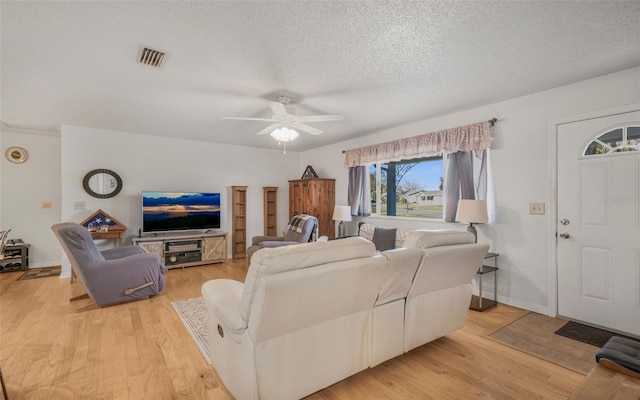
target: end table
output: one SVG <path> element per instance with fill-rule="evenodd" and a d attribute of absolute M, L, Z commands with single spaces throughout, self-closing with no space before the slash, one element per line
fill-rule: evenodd
<path fill-rule="evenodd" d="M 498 260 L 499 254 L 488 252 L 485 257 L 484 260 L 493 259 L 493 265 L 482 265 L 477 272 L 479 290 L 478 292 L 478 296 L 473 295 L 471 301 L 469 309 L 477 311 L 483 311 L 496 305 L 497 303 L 497 280 Z M 484 274 L 494 273 L 494 289 L 493 300 L 489 299 L 483 297 L 483 288 L 482 281 Z"/>

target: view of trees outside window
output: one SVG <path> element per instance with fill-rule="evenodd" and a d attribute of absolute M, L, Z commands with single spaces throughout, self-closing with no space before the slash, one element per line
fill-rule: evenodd
<path fill-rule="evenodd" d="M 601 134 L 589 144 L 584 152 L 584 156 L 600 155 L 614 153 L 619 153 L 633 151 L 640 151 L 640 126 L 634 125 L 629 125 L 610 130 Z"/>
<path fill-rule="evenodd" d="M 432 218 L 443 219 L 443 197 L 444 193 L 443 170 L 443 162 L 442 157 L 425 158 L 371 165 L 369 169 L 371 182 L 372 213 L 380 215 L 411 217 Z M 377 170 L 380 166 L 379 186 L 377 180 Z M 377 210 L 377 199 L 379 199 L 380 210 Z"/>

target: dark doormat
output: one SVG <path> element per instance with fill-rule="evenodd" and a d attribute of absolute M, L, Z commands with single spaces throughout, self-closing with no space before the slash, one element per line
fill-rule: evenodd
<path fill-rule="evenodd" d="M 26 271 L 18 280 L 25 280 L 41 278 L 53 276 L 59 276 L 61 272 L 61 266 L 55 266 L 51 267 L 34 268 Z"/>
<path fill-rule="evenodd" d="M 612 336 L 624 337 L 629 339 L 638 341 L 638 339 L 633 338 L 609 331 L 592 327 L 571 321 L 569 321 L 554 333 L 556 334 L 586 343 L 599 347 L 603 347 Z"/>

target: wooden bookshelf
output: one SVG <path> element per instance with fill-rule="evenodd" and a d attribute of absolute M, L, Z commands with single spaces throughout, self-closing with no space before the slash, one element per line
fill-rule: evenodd
<path fill-rule="evenodd" d="M 232 230 L 231 234 L 232 238 L 232 257 L 235 259 L 246 258 L 247 241 L 246 228 L 247 195 L 247 186 L 232 186 Z"/>
<path fill-rule="evenodd" d="M 263 187 L 263 195 L 264 231 L 264 236 L 278 236 L 277 227 L 277 213 L 278 203 L 277 201 L 278 197 L 277 195 L 278 187 Z"/>

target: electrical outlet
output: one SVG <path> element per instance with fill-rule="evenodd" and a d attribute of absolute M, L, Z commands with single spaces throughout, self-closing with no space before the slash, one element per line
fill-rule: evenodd
<path fill-rule="evenodd" d="M 50 202 L 42 202 L 41 204 L 41 208 L 44 209 L 51 209 L 52 207 L 52 203 Z"/>
<path fill-rule="evenodd" d="M 545 203 L 529 203 L 529 214 L 532 215 L 544 215 L 545 213 Z"/>
<path fill-rule="evenodd" d="M 74 210 L 84 210 L 86 209 L 86 205 L 85 202 L 81 201 L 78 201 L 74 202 Z"/>

